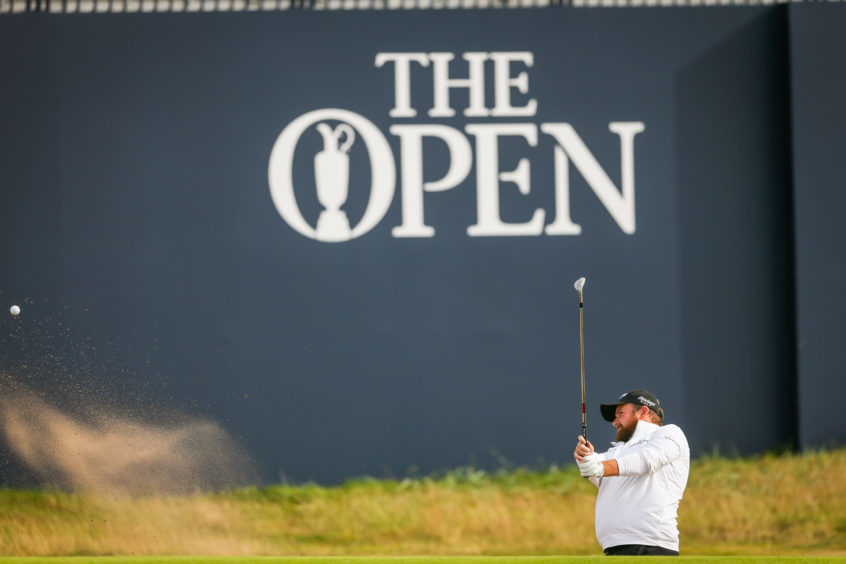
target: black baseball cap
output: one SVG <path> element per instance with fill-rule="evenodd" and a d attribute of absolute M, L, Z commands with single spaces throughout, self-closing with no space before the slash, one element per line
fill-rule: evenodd
<path fill-rule="evenodd" d="M 621 395 L 617 401 L 610 403 L 601 404 L 600 409 L 603 417 L 606 421 L 613 422 L 616 416 L 616 409 L 618 405 L 630 403 L 645 406 L 658 413 L 662 408 L 658 399 L 655 395 L 645 390 L 633 390 Z"/>

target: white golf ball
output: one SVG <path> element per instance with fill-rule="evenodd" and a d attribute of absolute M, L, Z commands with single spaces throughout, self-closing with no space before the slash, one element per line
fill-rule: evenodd
<path fill-rule="evenodd" d="M 19 306 L 15 305 L 12 305 L 10 309 L 10 313 L 14 316 L 20 315 L 19 314 L 21 310 Z"/>

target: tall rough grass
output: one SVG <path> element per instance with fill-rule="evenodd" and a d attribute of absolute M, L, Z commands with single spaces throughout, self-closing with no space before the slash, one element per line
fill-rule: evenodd
<path fill-rule="evenodd" d="M 750 547 L 766 552 L 790 551 L 812 553 L 816 551 L 833 554 L 846 554 L 846 449 L 827 452 L 812 452 L 801 455 L 769 455 L 749 460 L 713 458 L 699 461 L 693 466 L 689 483 L 680 511 L 680 528 L 690 547 L 702 552 L 723 553 L 734 552 Z"/>
<path fill-rule="evenodd" d="M 428 554 L 599 554 L 593 530 L 594 487 L 570 465 L 538 471 L 514 470 L 490 473 L 464 467 L 441 476 L 401 480 L 358 480 L 330 489 L 311 484 L 244 489 L 216 494 L 166 497 L 114 498 L 46 491 L 0 490 L 0 555 L 135 555 Z M 779 554 L 846 555 L 846 449 L 797 455 L 766 456 L 749 459 L 706 458 L 694 462 L 679 518 L 683 554 Z"/>

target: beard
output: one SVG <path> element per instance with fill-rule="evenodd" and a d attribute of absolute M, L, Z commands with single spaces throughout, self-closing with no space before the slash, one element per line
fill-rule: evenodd
<path fill-rule="evenodd" d="M 630 425 L 626 426 L 621 426 L 617 428 L 616 437 L 616 442 L 628 442 L 633 435 L 637 425 L 637 420 L 634 420 Z"/>

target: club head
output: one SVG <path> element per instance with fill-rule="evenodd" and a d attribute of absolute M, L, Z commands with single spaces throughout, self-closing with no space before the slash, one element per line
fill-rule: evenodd
<path fill-rule="evenodd" d="M 585 284 L 586 278 L 582 277 L 577 280 L 576 280 L 574 284 L 574 288 L 578 291 L 581 292 Z"/>

